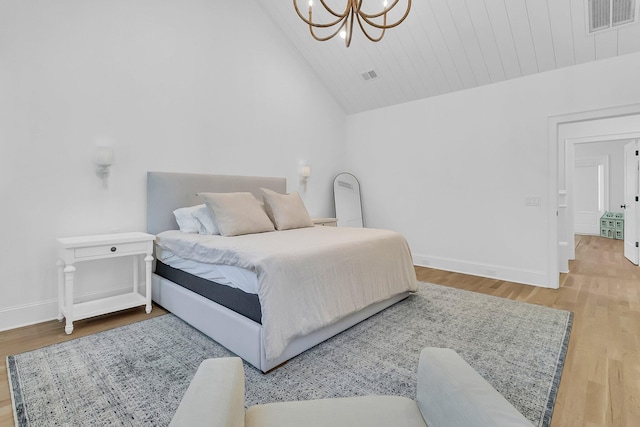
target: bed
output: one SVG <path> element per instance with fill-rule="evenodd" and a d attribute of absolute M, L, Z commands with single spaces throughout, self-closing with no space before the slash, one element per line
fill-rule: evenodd
<path fill-rule="evenodd" d="M 212 338 L 263 372 L 267 372 L 304 351 L 400 301 L 416 290 L 416 278 L 406 240 L 395 233 L 383 230 L 313 227 L 232 237 L 191 235 L 179 232 L 173 213 L 174 209 L 201 204 L 203 200 L 195 194 L 201 192 L 219 193 L 250 192 L 258 199 L 262 200 L 261 187 L 284 194 L 286 190 L 286 180 L 282 178 L 147 172 L 147 231 L 157 236 L 157 263 L 152 279 L 154 301 Z M 244 269 L 255 275 L 258 285 L 254 293 L 202 278 L 164 262 L 177 255 L 204 264 L 236 263 L 230 267 Z M 389 267 L 381 271 L 379 264 L 389 263 Z M 369 261 L 375 254 L 380 260 Z M 317 247 L 320 255 L 312 252 Z"/>

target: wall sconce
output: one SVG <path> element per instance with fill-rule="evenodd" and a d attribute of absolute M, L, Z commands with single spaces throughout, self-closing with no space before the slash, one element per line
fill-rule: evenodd
<path fill-rule="evenodd" d="M 108 177 L 110 172 L 109 168 L 113 163 L 114 154 L 112 146 L 100 145 L 97 146 L 94 158 L 94 163 L 97 165 L 96 172 L 97 175 L 104 180 Z"/>
<path fill-rule="evenodd" d="M 304 188 L 304 191 L 306 191 L 307 181 L 311 174 L 311 169 L 309 165 L 303 165 L 300 171 L 300 178 Z"/>

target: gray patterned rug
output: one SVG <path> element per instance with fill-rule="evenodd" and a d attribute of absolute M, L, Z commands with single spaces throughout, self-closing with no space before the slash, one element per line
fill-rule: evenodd
<path fill-rule="evenodd" d="M 422 347 L 431 346 L 453 348 L 536 426 L 549 426 L 571 329 L 572 313 L 421 282 L 418 293 L 291 360 L 266 376 L 245 363 L 247 405 L 277 401 L 374 394 L 402 395 L 414 398 L 418 356 Z M 17 426 L 86 426 L 90 425 L 161 426 L 169 423 L 198 365 L 205 358 L 231 356 L 230 352 L 174 316 L 165 315 L 90 336 L 9 357 L 7 363 Z"/>

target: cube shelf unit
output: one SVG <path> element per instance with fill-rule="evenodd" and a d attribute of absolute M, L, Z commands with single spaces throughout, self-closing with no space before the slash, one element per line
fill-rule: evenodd
<path fill-rule="evenodd" d="M 602 237 L 620 240 L 624 239 L 624 213 L 609 212 L 605 212 L 605 214 L 601 217 L 600 222 L 600 236 Z"/>

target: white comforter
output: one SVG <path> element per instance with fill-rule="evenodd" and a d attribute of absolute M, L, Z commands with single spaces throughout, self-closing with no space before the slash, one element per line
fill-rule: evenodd
<path fill-rule="evenodd" d="M 417 290 L 416 279 L 408 244 L 402 235 L 392 231 L 359 228 L 311 227 L 306 228 L 229 237 L 188 234 L 177 231 L 162 232 L 157 237 L 156 243 L 183 258 L 207 263 L 233 265 L 254 271 L 258 278 L 258 294 L 262 309 L 262 320 L 266 361 L 276 359 L 292 339 L 302 336 L 338 320 L 367 306 L 403 292 Z"/>

